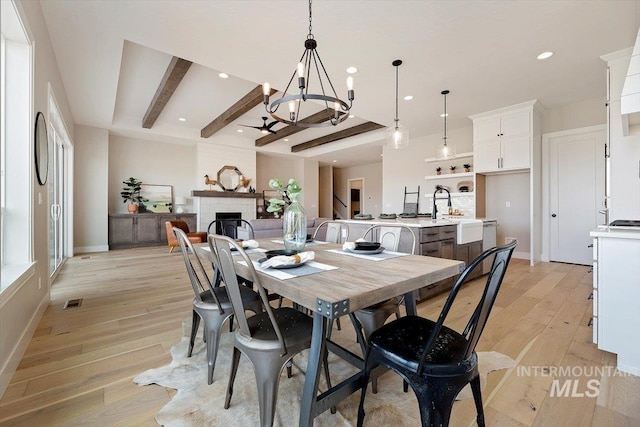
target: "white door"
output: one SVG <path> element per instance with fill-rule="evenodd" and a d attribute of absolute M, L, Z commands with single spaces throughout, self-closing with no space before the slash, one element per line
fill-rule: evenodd
<path fill-rule="evenodd" d="M 560 132 L 556 137 L 552 134 L 548 136 L 549 146 L 549 202 L 550 260 L 555 261 L 588 265 L 592 263 L 593 253 L 589 246 L 592 242 L 589 232 L 597 227 L 604 197 L 604 148 L 606 139 L 604 127 Z"/>

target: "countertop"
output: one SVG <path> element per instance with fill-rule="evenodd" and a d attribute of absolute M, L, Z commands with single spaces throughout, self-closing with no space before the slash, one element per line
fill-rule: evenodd
<path fill-rule="evenodd" d="M 450 219 L 446 216 L 443 218 L 439 218 L 435 221 L 428 217 L 408 218 L 404 219 L 400 218 L 392 219 L 383 219 L 375 218 L 371 220 L 343 219 L 337 220 L 341 222 L 359 224 L 381 225 L 390 224 L 402 224 L 410 227 L 421 228 L 435 227 L 451 225 L 457 225 L 462 220 L 478 219 L 484 222 L 497 221 L 495 218 L 481 218 L 461 217 L 457 217 Z"/>
<path fill-rule="evenodd" d="M 599 227 L 591 231 L 590 234 L 591 237 L 618 238 L 629 239 L 633 239 L 640 240 L 640 227 L 613 227 L 599 226 Z"/>

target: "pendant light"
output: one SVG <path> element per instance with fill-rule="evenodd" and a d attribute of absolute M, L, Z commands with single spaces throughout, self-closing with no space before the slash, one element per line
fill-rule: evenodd
<path fill-rule="evenodd" d="M 444 121 L 444 126 L 443 139 L 442 144 L 438 146 L 436 153 L 436 160 L 442 160 L 451 159 L 455 158 L 455 145 L 448 141 L 447 132 L 447 109 L 446 98 L 448 93 L 449 95 L 449 90 L 443 90 L 441 93 L 444 99 L 444 111 L 443 115 Z"/>
<path fill-rule="evenodd" d="M 263 103 L 267 112 L 277 121 L 288 125 L 308 128 L 315 127 L 334 126 L 348 119 L 354 98 L 353 77 L 349 76 L 346 81 L 347 89 L 347 102 L 339 98 L 326 70 L 317 50 L 317 43 L 312 32 L 312 1 L 309 0 L 309 32 L 304 43 L 305 49 L 281 97 L 275 100 L 269 105 L 271 88 L 268 82 L 263 83 Z M 307 100 L 316 100 L 323 104 L 327 113 L 326 120 L 320 123 L 305 122 L 301 110 Z M 309 87 L 313 76 L 318 79 L 317 86 L 321 90 L 316 93 L 309 93 Z M 294 94 L 287 93 L 294 83 L 295 78 L 299 92 Z M 278 116 L 278 109 L 282 105 L 287 111 Z"/>
<path fill-rule="evenodd" d="M 387 146 L 394 149 L 398 149 L 407 148 L 409 141 L 409 130 L 399 124 L 398 111 L 398 69 L 402 62 L 401 60 L 394 60 L 392 63 L 396 70 L 396 82 L 395 105 L 395 120 L 394 118 L 395 126 L 386 129 L 385 136 Z"/>

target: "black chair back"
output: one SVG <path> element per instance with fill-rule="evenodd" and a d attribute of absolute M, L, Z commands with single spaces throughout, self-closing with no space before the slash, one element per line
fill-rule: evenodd
<path fill-rule="evenodd" d="M 211 222 L 208 226 L 207 230 L 207 234 L 214 234 L 226 236 L 235 239 L 237 238 L 237 226 L 243 226 L 249 230 L 249 234 L 251 239 L 253 239 L 255 235 L 253 227 L 250 222 L 246 220 L 238 218 L 225 218 L 221 219 L 217 219 Z"/>
<path fill-rule="evenodd" d="M 432 348 L 436 341 L 457 294 L 462 286 L 466 282 L 469 275 L 475 268 L 482 268 L 483 260 L 494 257 L 492 267 L 489 273 L 483 294 L 462 334 L 468 342 L 464 354 L 459 362 L 465 360 L 473 353 L 488 319 L 506 271 L 513 252 L 517 244 L 517 239 L 506 245 L 492 248 L 484 252 L 474 259 L 470 265 L 461 274 L 451 290 L 435 326 L 426 344 L 420 359 L 418 374 L 422 372 Z"/>

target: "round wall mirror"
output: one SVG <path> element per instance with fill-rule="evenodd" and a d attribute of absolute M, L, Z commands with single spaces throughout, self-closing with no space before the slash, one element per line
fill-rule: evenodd
<path fill-rule="evenodd" d="M 35 167 L 37 179 L 40 185 L 45 185 L 47 180 L 49 163 L 47 128 L 44 116 L 42 112 L 38 112 L 36 118 L 34 136 L 34 149 Z"/>
<path fill-rule="evenodd" d="M 236 191 L 239 186 L 240 186 L 242 174 L 237 167 L 233 166 L 226 165 L 219 170 L 217 174 L 217 184 L 225 191 Z"/>

